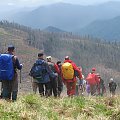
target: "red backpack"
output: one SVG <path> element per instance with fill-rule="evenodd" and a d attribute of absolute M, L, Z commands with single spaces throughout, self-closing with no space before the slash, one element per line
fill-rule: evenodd
<path fill-rule="evenodd" d="M 95 79 L 96 75 L 91 73 L 89 73 L 86 79 L 86 82 L 87 80 L 88 84 L 92 84 L 92 85 L 96 84 L 96 80 Z"/>

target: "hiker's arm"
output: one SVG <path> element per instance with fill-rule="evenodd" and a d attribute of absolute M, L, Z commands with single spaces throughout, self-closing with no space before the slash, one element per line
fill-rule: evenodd
<path fill-rule="evenodd" d="M 15 65 L 17 68 L 17 69 L 21 70 L 23 65 L 19 63 L 18 57 L 17 59 L 16 57 Z"/>
<path fill-rule="evenodd" d="M 59 75 L 60 73 L 60 71 L 57 65 L 55 63 L 54 66 L 55 70 Z"/>
<path fill-rule="evenodd" d="M 82 73 L 76 65 L 77 64 L 72 63 L 73 69 L 77 71 L 79 75 L 79 79 L 82 79 Z"/>
<path fill-rule="evenodd" d="M 47 72 L 49 75 L 49 76 L 53 78 L 57 77 L 55 73 L 54 75 L 54 73 L 50 68 L 48 64 L 49 63 L 44 63 L 46 64 L 46 68 Z"/>
<path fill-rule="evenodd" d="M 95 80 L 97 84 L 98 86 L 100 82 L 100 81 L 97 75 L 95 75 Z"/>

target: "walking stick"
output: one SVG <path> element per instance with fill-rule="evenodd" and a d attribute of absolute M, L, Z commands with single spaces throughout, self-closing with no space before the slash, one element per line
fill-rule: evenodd
<path fill-rule="evenodd" d="M 21 84 L 22 74 L 21 69 L 20 72 L 20 84 Z M 21 90 L 21 85 L 20 87 Z"/>

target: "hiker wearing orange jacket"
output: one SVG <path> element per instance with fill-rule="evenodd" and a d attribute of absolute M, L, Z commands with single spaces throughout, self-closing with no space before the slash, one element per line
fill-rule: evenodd
<path fill-rule="evenodd" d="M 76 81 L 76 76 L 74 75 L 73 79 L 67 79 L 67 80 L 63 78 L 65 77 L 62 76 L 64 84 L 66 85 L 67 90 L 67 94 L 68 96 L 72 96 L 75 95 L 76 91 L 76 83 L 77 79 Z M 79 78 L 82 79 L 82 74 L 80 70 L 77 66 L 73 61 L 69 59 L 69 56 L 66 56 L 64 62 L 65 64 L 67 62 L 72 64 L 72 66 L 75 72 L 76 71 L 77 71 Z"/>

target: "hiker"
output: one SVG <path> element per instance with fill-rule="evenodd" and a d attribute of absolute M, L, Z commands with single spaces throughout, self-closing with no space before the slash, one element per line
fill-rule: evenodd
<path fill-rule="evenodd" d="M 76 94 L 74 95 L 79 96 L 79 91 L 80 93 L 79 88 L 80 88 L 79 85 L 80 81 L 79 77 L 76 76 Z"/>
<path fill-rule="evenodd" d="M 115 93 L 117 85 L 115 81 L 114 82 L 113 78 L 110 78 L 110 81 L 108 85 L 109 86 L 109 90 L 111 95 L 111 97 L 115 96 Z"/>
<path fill-rule="evenodd" d="M 79 75 L 78 75 L 80 80 L 81 78 L 82 80 L 82 73 L 81 72 L 76 65 L 72 60 L 70 60 L 69 56 L 66 56 L 63 64 L 62 65 L 62 74 L 63 82 L 66 86 L 67 90 L 67 95 L 70 96 L 74 96 L 76 93 L 76 77 L 74 71 L 77 71 Z"/>
<path fill-rule="evenodd" d="M 50 69 L 54 75 L 55 76 L 50 76 L 50 94 L 52 95 L 53 92 L 55 98 L 56 96 L 57 98 L 58 92 L 57 87 L 58 89 L 57 82 L 58 72 L 59 70 L 57 65 L 53 62 L 52 61 L 52 57 L 51 56 L 47 56 L 46 58 Z"/>
<path fill-rule="evenodd" d="M 16 57 L 14 53 L 15 51 L 15 47 L 13 45 L 9 45 L 8 47 L 8 51 L 4 54 L 2 55 L 5 56 L 4 58 L 5 58 L 7 57 L 8 60 L 8 57 L 6 56 L 12 57 L 11 58 L 12 63 L 11 61 L 11 63 L 6 63 L 6 65 L 9 64 L 7 70 L 11 69 L 10 70 L 14 69 L 13 70 L 13 71 L 11 75 L 14 76 L 9 80 L 10 75 L 8 78 L 9 79 L 3 80 L 2 81 L 2 88 L 3 86 L 2 91 L 2 98 L 7 100 L 11 100 L 12 98 L 12 101 L 16 101 L 17 100 L 18 88 L 18 78 L 17 69 L 20 70 L 21 70 L 23 65 L 19 63 L 19 61 L 17 57 L 17 55 Z M 5 72 L 7 73 L 6 76 L 12 72 L 10 71 L 9 73 Z M 5 65 L 4 62 L 3 64 Z"/>
<path fill-rule="evenodd" d="M 96 95 L 97 88 L 99 84 L 99 79 L 96 73 L 95 74 L 96 70 L 95 68 L 92 68 L 92 72 L 88 74 L 87 78 L 86 79 L 86 80 L 90 86 L 90 89 L 91 95 Z"/>
<path fill-rule="evenodd" d="M 76 86 L 76 95 L 83 95 L 83 93 L 85 90 L 85 86 L 86 82 L 85 84 L 86 81 L 84 79 L 84 75 L 82 75 L 82 79 L 79 79 L 78 71 L 77 73 L 75 70 L 76 74 L 76 81 L 77 79 Z M 82 74 L 82 69 L 83 68 L 79 67 L 78 68 L 81 72 Z"/>
<path fill-rule="evenodd" d="M 58 94 L 59 98 L 63 89 L 63 83 L 61 73 L 61 68 L 62 64 L 61 61 L 57 61 L 56 65 L 57 65 L 59 70 L 58 73 L 58 79 L 57 77 L 58 81 L 57 79 L 58 83 Z"/>
<path fill-rule="evenodd" d="M 84 75 L 82 75 L 82 79 L 83 77 L 82 82 L 82 95 L 83 95 L 86 89 L 86 81 Z"/>
<path fill-rule="evenodd" d="M 50 69 L 47 62 L 43 59 L 44 54 L 42 53 L 38 53 L 38 58 L 34 64 L 33 65 L 30 71 L 30 74 L 29 75 L 33 77 L 33 81 L 32 85 L 33 87 L 33 91 L 35 94 L 37 90 L 37 86 L 39 89 L 39 94 L 42 96 L 46 96 L 46 97 L 50 96 L 50 78 L 49 76 L 51 73 Z"/>
<path fill-rule="evenodd" d="M 105 92 L 105 86 L 104 81 L 98 73 L 97 75 L 99 79 L 98 90 L 98 95 L 103 96 L 103 95 Z"/>
<path fill-rule="evenodd" d="M 79 73 L 77 71 L 73 71 L 76 73 L 74 73 L 76 77 L 76 96 L 82 95 L 82 84 L 83 80 L 81 79 L 79 79 Z M 79 67 L 78 68 L 81 72 L 82 74 L 82 69 L 83 68 Z M 81 94 L 80 95 L 80 93 L 81 93 Z"/>
<path fill-rule="evenodd" d="M 91 91 L 90 90 L 90 85 L 87 81 L 86 84 L 86 91 L 89 97 Z"/>

